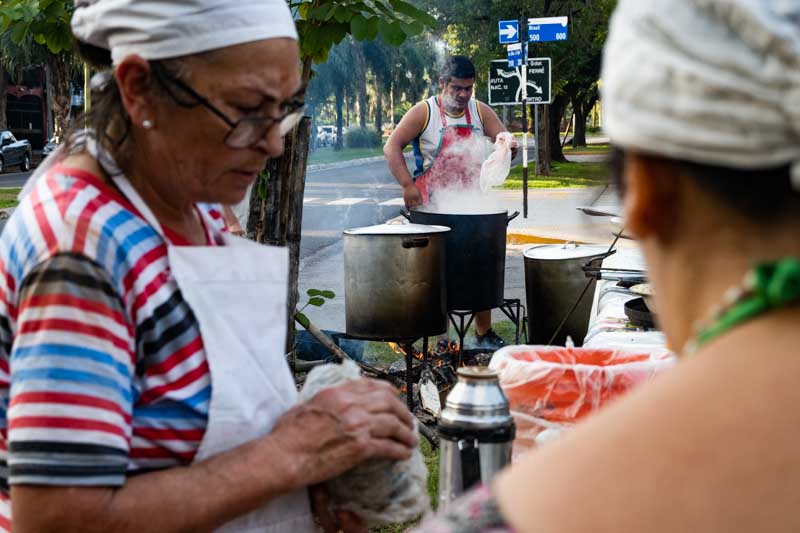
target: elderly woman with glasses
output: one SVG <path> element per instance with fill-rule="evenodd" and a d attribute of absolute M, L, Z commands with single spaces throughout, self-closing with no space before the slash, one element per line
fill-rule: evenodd
<path fill-rule="evenodd" d="M 649 268 L 660 324 L 672 348 L 682 356 L 674 369 L 512 465 L 489 486 L 477 489 L 417 530 L 422 532 L 619 533 L 749 533 L 753 532 L 792 533 L 800 531 L 800 386 L 800 95 L 800 2 L 777 0 L 619 0 L 605 47 L 602 79 L 605 128 L 618 148 L 615 178 L 624 199 L 626 229 L 637 237 Z"/>
<path fill-rule="evenodd" d="M 83 57 L 106 72 L 95 77 L 94 105 L 85 130 L 76 132 L 39 168 L 0 240 L 0 531 L 174 531 L 299 532 L 316 530 L 320 518 L 329 527 L 344 526 L 309 500 L 309 488 L 372 458 L 406 459 L 416 443 L 411 416 L 389 384 L 363 379 L 323 391 L 305 404 L 296 404 L 296 388 L 283 354 L 286 305 L 287 253 L 227 235 L 218 205 L 239 203 L 269 158 L 282 153 L 284 136 L 300 121 L 303 104 L 297 38 L 291 15 L 284 0 L 93 0 L 78 2 L 71 24 Z"/>

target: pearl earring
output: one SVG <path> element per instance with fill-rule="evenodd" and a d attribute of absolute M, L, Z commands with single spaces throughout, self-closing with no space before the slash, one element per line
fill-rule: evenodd
<path fill-rule="evenodd" d="M 142 123 L 142 127 L 147 130 L 149 130 L 153 128 L 153 124 L 151 120 L 147 119 L 144 119 Z"/>

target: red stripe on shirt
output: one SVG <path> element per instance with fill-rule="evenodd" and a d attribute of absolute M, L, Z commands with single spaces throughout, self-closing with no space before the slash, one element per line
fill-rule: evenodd
<path fill-rule="evenodd" d="M 128 329 L 129 333 L 133 334 L 133 329 L 127 321 L 122 313 L 96 301 L 88 300 L 67 294 L 49 294 L 45 295 L 34 295 L 24 300 L 23 305 L 24 309 L 32 307 L 63 306 L 71 307 L 82 311 L 91 312 L 102 315 L 114 321 L 120 325 Z"/>
<path fill-rule="evenodd" d="M 39 229 L 50 253 L 53 254 L 58 251 L 58 241 L 54 233 L 44 210 L 44 207 L 39 197 L 38 188 L 35 187 L 31 193 L 31 201 L 33 206 L 33 210 L 37 223 Z"/>
<path fill-rule="evenodd" d="M 165 428 L 134 428 L 134 436 L 156 441 L 161 440 L 197 441 L 201 441 L 205 433 L 205 429 L 195 429 L 185 430 Z"/>
<path fill-rule="evenodd" d="M 206 360 L 201 365 L 183 375 L 175 381 L 159 386 L 144 391 L 139 400 L 140 404 L 147 404 L 159 398 L 172 391 L 181 389 L 204 377 L 208 374 L 208 365 Z"/>
<path fill-rule="evenodd" d="M 32 320 L 24 321 L 20 326 L 19 333 L 23 334 L 28 333 L 34 333 L 46 330 L 66 331 L 72 333 L 78 333 L 90 336 L 110 342 L 117 348 L 124 351 L 130 355 L 130 348 L 126 340 L 121 339 L 106 329 L 73 320 L 53 318 L 48 318 L 41 320 Z"/>
<path fill-rule="evenodd" d="M 123 286 L 126 293 L 130 292 L 133 287 L 135 281 L 140 276 L 143 271 L 155 262 L 161 260 L 167 256 L 167 245 L 161 244 L 151 249 L 141 256 L 126 275 L 123 281 Z"/>
<path fill-rule="evenodd" d="M 203 349 L 202 337 L 198 336 L 193 340 L 176 351 L 159 364 L 148 367 L 145 374 L 149 377 L 165 374 L 175 367 L 188 359 L 199 351 Z"/>
<path fill-rule="evenodd" d="M 118 426 L 104 422 L 84 419 L 48 416 L 22 416 L 18 417 L 9 418 L 8 426 L 9 430 L 33 428 L 62 429 L 96 431 L 113 434 L 127 439 L 125 432 Z"/>
<path fill-rule="evenodd" d="M 48 403 L 76 405 L 101 409 L 109 411 L 119 415 L 128 423 L 132 420 L 130 413 L 125 412 L 117 403 L 102 398 L 74 393 L 52 392 L 25 392 L 13 395 L 9 406 L 13 407 L 17 405 Z"/>

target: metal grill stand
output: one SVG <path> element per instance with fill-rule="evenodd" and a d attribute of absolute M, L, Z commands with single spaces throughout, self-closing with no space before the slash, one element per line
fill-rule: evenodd
<path fill-rule="evenodd" d="M 464 345 L 466 334 L 474 319 L 475 315 L 478 311 L 471 310 L 463 311 L 454 310 L 447 313 L 450 321 L 457 333 L 459 340 L 459 346 L 457 367 L 461 366 L 463 357 Z M 527 329 L 524 323 L 524 313 L 525 309 L 522 305 L 520 299 L 512 299 L 506 298 L 503 303 L 499 308 L 512 322 L 515 326 L 515 344 L 520 344 L 520 332 L 524 333 L 527 343 Z"/>

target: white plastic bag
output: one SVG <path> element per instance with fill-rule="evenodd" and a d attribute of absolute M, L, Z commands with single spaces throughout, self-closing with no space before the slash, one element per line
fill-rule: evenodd
<path fill-rule="evenodd" d="M 356 467 L 325 483 L 333 501 L 338 508 L 353 512 L 366 521 L 369 526 L 385 525 L 410 521 L 418 518 L 430 509 L 430 502 L 427 490 L 427 471 L 420 449 L 416 448 L 409 459 L 404 461 L 394 461 L 382 459 L 369 460 Z M 360 377 L 360 370 L 356 364 L 351 361 L 345 361 L 341 364 L 327 364 L 314 368 L 308 375 L 299 396 L 300 401 L 307 401 L 322 389 L 337 385 Z"/>
<path fill-rule="evenodd" d="M 480 186 L 483 192 L 487 192 L 490 188 L 502 185 L 510 172 L 511 158 L 511 151 L 514 141 L 513 135 L 507 132 L 502 132 L 497 135 L 494 145 L 494 152 L 486 159 L 482 165 L 480 176 Z"/>

